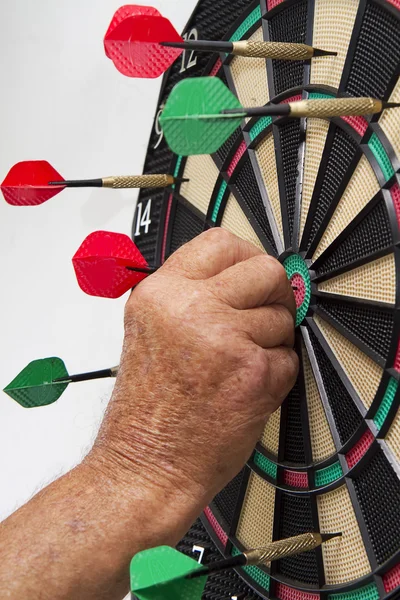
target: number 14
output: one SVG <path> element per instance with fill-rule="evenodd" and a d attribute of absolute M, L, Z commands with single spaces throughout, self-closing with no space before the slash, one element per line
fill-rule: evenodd
<path fill-rule="evenodd" d="M 153 200 L 149 199 L 143 212 L 143 205 L 140 201 L 137 206 L 136 218 L 136 222 L 135 237 L 141 235 L 141 229 L 144 228 L 144 233 L 148 234 L 151 223 L 151 205 L 152 201 Z"/>

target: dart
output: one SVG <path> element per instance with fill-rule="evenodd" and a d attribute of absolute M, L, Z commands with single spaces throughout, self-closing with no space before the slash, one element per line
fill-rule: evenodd
<path fill-rule="evenodd" d="M 213 52 L 219 52 L 253 58 L 268 58 L 284 60 L 305 60 L 317 56 L 337 55 L 337 53 L 314 48 L 305 44 L 277 42 L 249 41 L 241 41 L 233 42 L 225 41 L 185 40 L 176 30 L 170 21 L 153 8 L 134 5 L 122 7 L 116 12 L 106 33 L 104 40 L 105 52 L 120 72 L 128 77 L 154 78 L 163 74 L 184 51 Z"/>
<path fill-rule="evenodd" d="M 251 550 L 211 564 L 203 567 L 203 568 L 187 575 L 187 578 L 192 579 L 215 572 L 231 568 L 246 566 L 257 566 L 276 560 L 313 550 L 322 544 L 336 537 L 341 537 L 341 533 L 326 534 L 314 533 L 305 533 L 300 535 L 285 539 L 273 542 L 264 547 Z"/>
<path fill-rule="evenodd" d="M 69 374 L 62 359 L 55 357 L 51 357 L 32 361 L 5 387 L 3 391 L 22 406 L 25 408 L 34 408 L 48 405 L 57 401 L 63 393 L 70 383 L 78 382 L 109 377 L 116 377 L 118 370 L 118 366 L 106 369 L 74 375 Z"/>
<path fill-rule="evenodd" d="M 326 118 L 364 115 L 378 113 L 385 109 L 398 107 L 400 104 L 385 102 L 371 98 L 341 98 L 306 100 L 277 104 L 271 103 L 261 107 L 245 108 L 221 80 L 215 77 L 186 78 L 173 88 L 160 117 L 160 123 L 170 149 L 178 155 L 212 154 L 217 151 L 228 138 L 240 125 L 243 118 L 258 116 L 279 116 L 295 118 L 309 117 L 314 118 Z"/>
<path fill-rule="evenodd" d="M 81 180 L 66 180 L 46 161 L 22 161 L 12 167 L 1 185 L 3 196 L 8 203 L 15 206 L 33 206 L 42 204 L 63 190 L 68 187 L 101 187 L 117 189 L 128 188 L 152 188 L 167 187 L 182 180 L 166 174 L 149 174 L 133 176 L 115 176 L 95 179 Z"/>
<path fill-rule="evenodd" d="M 136 246 L 127 235 L 103 231 L 96 231 L 89 235 L 82 243 L 72 260 L 79 285 L 84 292 L 93 296 L 112 298 L 118 298 L 156 270 L 158 267 L 150 267 L 145 259 Z"/>
<path fill-rule="evenodd" d="M 188 598 L 201 600 L 201 596 L 205 586 L 207 576 L 213 573 L 232 568 L 247 566 L 259 566 L 271 561 L 277 560 L 309 551 L 334 538 L 343 535 L 340 533 L 328 534 L 306 533 L 297 536 L 273 542 L 264 547 L 246 551 L 235 556 L 203 566 L 192 559 L 167 546 L 156 547 L 136 554 L 130 564 L 131 591 L 140 600 L 184 599 Z M 187 587 L 196 582 L 200 583 L 197 588 Z"/>

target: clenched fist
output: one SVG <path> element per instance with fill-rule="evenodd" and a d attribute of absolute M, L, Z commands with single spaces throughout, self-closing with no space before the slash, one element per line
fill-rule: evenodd
<path fill-rule="evenodd" d="M 292 290 L 282 265 L 253 246 L 222 229 L 216 228 L 204 233 L 178 250 L 159 270 L 136 288 L 127 303 L 125 314 L 125 338 L 120 370 L 113 396 L 95 446 L 118 463 L 122 463 L 149 484 L 164 489 L 175 487 L 186 493 L 199 513 L 216 493 L 234 477 L 249 457 L 271 413 L 279 406 L 294 384 L 298 367 L 297 355 L 293 352 L 295 303 Z"/>

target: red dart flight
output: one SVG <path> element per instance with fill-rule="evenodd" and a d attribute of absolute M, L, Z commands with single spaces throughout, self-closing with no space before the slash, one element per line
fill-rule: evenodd
<path fill-rule="evenodd" d="M 55 181 L 60 182 L 64 181 L 63 177 L 46 161 L 25 161 L 18 163 L 12 167 L 1 185 L 1 190 L 6 201 L 10 204 L 16 206 L 34 206 L 42 204 L 63 190 L 65 186 L 61 185 L 48 185 L 48 181 Z"/>
<path fill-rule="evenodd" d="M 112 298 L 118 298 L 148 276 L 154 269 L 150 268 L 147 262 L 136 246 L 127 235 L 103 231 L 96 231 L 89 235 L 84 241 L 72 259 L 79 286 L 86 293 L 93 296 Z"/>
<path fill-rule="evenodd" d="M 104 40 L 105 52 L 108 58 L 112 60 L 116 68 L 123 74 L 130 77 L 149 78 L 156 78 L 163 74 L 182 53 L 184 49 L 160 46 L 160 42 L 185 42 L 168 19 L 164 18 L 156 9 L 148 6 L 126 5 L 117 10 L 106 33 Z"/>

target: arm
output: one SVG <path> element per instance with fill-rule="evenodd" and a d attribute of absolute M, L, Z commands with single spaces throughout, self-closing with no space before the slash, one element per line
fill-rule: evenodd
<path fill-rule="evenodd" d="M 78 467 L 43 490 L 2 524 L 0 531 L 0 577 L 2 597 L 16 599 L 24 596 L 46 600 L 121 598 L 128 592 L 128 564 L 133 555 L 140 550 L 162 544 L 175 545 L 215 494 L 235 476 L 249 457 L 271 412 L 277 408 L 294 383 L 297 371 L 297 357 L 291 348 L 294 340 L 294 298 L 282 265 L 255 248 L 222 230 L 211 230 L 195 239 L 173 255 L 158 272 L 140 284 L 131 295 L 125 311 L 125 338 L 120 370 L 112 398 L 92 451 Z"/>

